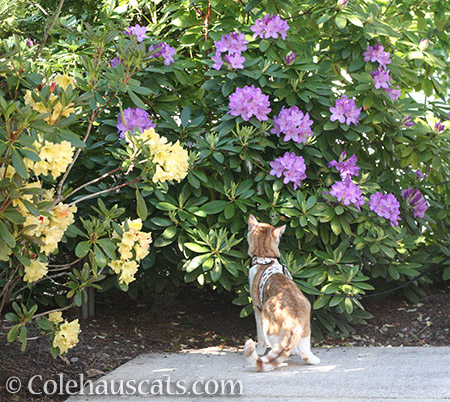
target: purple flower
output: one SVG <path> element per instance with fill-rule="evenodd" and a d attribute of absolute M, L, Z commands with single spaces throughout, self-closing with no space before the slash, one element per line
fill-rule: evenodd
<path fill-rule="evenodd" d="M 403 126 L 410 127 L 415 125 L 415 122 L 411 120 L 413 119 L 411 118 L 413 118 L 411 114 L 410 116 L 406 117 L 401 123 Z"/>
<path fill-rule="evenodd" d="M 256 20 L 254 25 L 249 28 L 254 32 L 253 38 L 259 37 L 267 39 L 270 38 L 278 38 L 280 35 L 284 41 L 287 37 L 287 33 L 289 26 L 286 21 L 282 19 L 277 15 L 273 16 L 269 16 L 267 13 L 263 18 Z"/>
<path fill-rule="evenodd" d="M 147 34 L 146 36 L 147 27 L 136 24 L 133 28 L 133 26 L 128 27 L 124 32 L 125 34 L 136 37 L 137 42 L 141 42 L 146 38 L 148 38 Z"/>
<path fill-rule="evenodd" d="M 445 127 L 445 125 L 440 123 L 442 122 L 439 120 L 435 123 L 434 127 L 434 131 L 438 133 L 444 131 Z"/>
<path fill-rule="evenodd" d="M 371 74 L 374 79 L 375 83 L 375 88 L 378 89 L 383 88 L 388 89 L 391 78 L 389 75 L 389 70 L 384 70 L 383 68 L 379 67 L 378 67 L 376 71 L 371 71 Z"/>
<path fill-rule="evenodd" d="M 329 194 L 337 198 L 338 202 L 342 202 L 346 206 L 353 204 L 360 212 L 360 207 L 365 203 L 363 194 L 360 186 L 353 183 L 350 177 L 348 177 L 341 181 L 336 181 L 332 186 Z"/>
<path fill-rule="evenodd" d="M 270 174 L 279 178 L 284 175 L 283 183 L 286 184 L 290 182 L 294 182 L 294 191 L 300 186 L 302 181 L 306 178 L 306 173 L 305 175 L 306 167 L 303 157 L 299 156 L 296 156 L 293 151 L 290 155 L 288 151 L 283 156 L 276 159 L 270 163 L 271 169 Z"/>
<path fill-rule="evenodd" d="M 271 110 L 270 105 L 269 96 L 262 93 L 260 88 L 256 88 L 253 86 L 246 86 L 242 88 L 237 88 L 235 92 L 230 95 L 229 109 L 231 109 L 229 113 L 234 116 L 241 116 L 243 120 L 248 121 L 254 115 L 258 120 L 263 121 L 269 120 L 267 115 Z"/>
<path fill-rule="evenodd" d="M 377 62 L 379 63 L 381 67 L 386 67 L 386 65 L 391 63 L 392 61 L 390 57 L 390 53 L 384 51 L 384 47 L 378 41 L 378 43 L 373 46 L 373 47 L 368 45 L 365 52 L 363 52 L 364 60 L 366 62 Z"/>
<path fill-rule="evenodd" d="M 356 155 L 354 154 L 349 158 L 345 162 L 344 160 L 346 156 L 346 152 L 344 150 L 340 156 L 339 161 L 334 160 L 328 163 L 329 168 L 335 167 L 340 173 L 342 179 L 350 178 L 359 174 L 360 168 L 356 165 L 357 159 Z"/>
<path fill-rule="evenodd" d="M 243 62 L 245 62 L 245 57 L 244 57 L 239 53 L 235 53 L 230 55 L 228 53 L 224 58 L 226 63 L 230 64 L 232 68 L 239 69 L 244 69 Z"/>
<path fill-rule="evenodd" d="M 346 123 L 349 127 L 352 123 L 356 126 L 359 122 L 360 113 L 362 108 L 357 109 L 356 104 L 354 99 L 348 99 L 346 95 L 343 95 L 340 99 L 336 99 L 335 107 L 330 107 L 329 109 L 332 114 L 330 117 L 330 121 L 334 121 L 338 120 L 341 124 Z"/>
<path fill-rule="evenodd" d="M 401 91 L 393 88 L 386 88 L 385 90 L 389 96 L 390 96 L 393 101 L 396 101 L 401 95 Z"/>
<path fill-rule="evenodd" d="M 402 190 L 402 196 L 405 200 L 408 205 L 413 208 L 414 217 L 419 218 L 424 218 L 426 210 L 427 210 L 429 205 L 421 193 L 418 189 L 410 188 L 406 190 Z"/>
<path fill-rule="evenodd" d="M 123 60 L 119 57 L 114 57 L 116 58 L 113 58 L 110 62 L 111 67 L 115 67 L 120 64 L 122 64 Z"/>
<path fill-rule="evenodd" d="M 37 45 L 37 43 L 38 43 L 36 39 L 32 40 L 30 39 L 32 38 L 27 38 L 27 39 L 26 43 L 28 47 L 31 47 Z"/>
<path fill-rule="evenodd" d="M 425 176 L 424 175 L 421 171 L 416 171 L 415 173 L 419 178 L 420 179 L 424 179 Z"/>
<path fill-rule="evenodd" d="M 177 54 L 176 53 L 176 49 L 171 47 L 169 44 L 161 42 L 155 46 L 151 45 L 148 50 L 149 52 L 153 52 L 157 49 L 160 49 L 155 53 L 148 57 L 150 58 L 154 58 L 162 56 L 164 60 L 164 65 L 168 66 L 172 63 L 174 62 L 173 55 Z"/>
<path fill-rule="evenodd" d="M 400 204 L 396 198 L 392 193 L 384 194 L 380 192 L 375 193 L 370 196 L 369 204 L 370 210 L 374 211 L 378 216 L 383 217 L 390 220 L 391 226 L 397 226 L 399 218 L 400 212 Z"/>
<path fill-rule="evenodd" d="M 134 109 L 128 108 L 123 111 L 123 118 L 121 113 L 118 116 L 117 128 L 121 138 L 125 138 L 125 132 L 130 131 L 134 132 L 137 128 L 141 133 L 147 129 L 157 127 L 149 117 L 149 115 L 146 111 L 139 108 Z"/>
<path fill-rule="evenodd" d="M 345 8 L 348 1 L 349 0 L 338 0 L 337 3 L 337 7 L 341 10 Z"/>
<path fill-rule="evenodd" d="M 218 51 L 217 50 L 215 54 L 212 58 L 212 60 L 214 61 L 214 65 L 213 63 L 212 68 L 217 69 L 215 70 L 220 70 L 222 66 L 224 63 L 222 59 L 221 53 Z"/>
<path fill-rule="evenodd" d="M 243 63 L 246 59 L 240 54 L 247 49 L 247 45 L 249 42 L 245 40 L 245 34 L 238 32 L 234 32 L 222 36 L 220 41 L 215 41 L 216 54 L 211 59 L 215 62 L 211 67 L 219 71 L 223 64 L 222 53 L 228 53 L 225 56 L 225 61 L 233 68 L 240 69 L 244 69 Z"/>
<path fill-rule="evenodd" d="M 292 62 L 294 62 L 296 58 L 296 54 L 292 51 L 285 57 L 285 61 L 287 65 L 290 65 L 294 63 Z"/>
<path fill-rule="evenodd" d="M 285 134 L 283 139 L 286 143 L 290 140 L 299 143 L 306 143 L 308 137 L 314 135 L 310 127 L 314 123 L 309 117 L 308 113 L 303 114 L 296 105 L 286 109 L 284 105 L 278 116 L 273 117 L 274 126 L 271 131 L 279 137 L 281 133 Z"/>

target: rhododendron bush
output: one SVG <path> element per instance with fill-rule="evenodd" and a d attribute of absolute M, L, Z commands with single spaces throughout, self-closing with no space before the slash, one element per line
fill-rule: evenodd
<path fill-rule="evenodd" d="M 10 338 L 26 342 L 26 324 L 36 319 L 43 333 L 50 336 L 53 353 L 64 353 L 77 342 L 80 325 L 57 314 L 62 310 L 81 304 L 89 287 L 106 290 L 116 287 L 135 297 L 142 290 L 171 292 L 183 282 L 237 292 L 236 304 L 243 306 L 242 317 L 250 312 L 247 282 L 248 264 L 245 236 L 249 212 L 274 225 L 288 225 L 281 244 L 282 259 L 314 303 L 313 330 L 351 332 L 353 325 L 371 317 L 357 299 L 333 296 L 337 294 L 353 296 L 394 287 L 414 277 L 450 253 L 449 181 L 450 171 L 448 76 L 448 14 L 439 4 L 414 1 L 394 3 L 343 1 L 177 1 L 143 2 L 137 7 L 105 7 L 101 22 L 95 28 L 75 19 L 78 29 L 49 40 L 35 61 L 31 61 L 38 45 L 20 36 L 7 40 L 1 61 L 0 112 L 2 117 L 0 227 L 1 288 L 3 304 L 12 302 Z M 450 278 L 450 266 L 403 289 L 408 298 L 417 301 L 424 292 L 421 285 Z M 113 32 L 106 21 L 116 21 L 118 30 Z"/>

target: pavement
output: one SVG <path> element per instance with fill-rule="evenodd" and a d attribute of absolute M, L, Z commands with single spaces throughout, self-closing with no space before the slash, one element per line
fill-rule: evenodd
<path fill-rule="evenodd" d="M 341 402 L 359 402 L 363 401 L 378 402 L 401 401 L 416 402 L 441 401 L 450 402 L 450 347 L 339 347 L 327 349 L 314 349 L 313 353 L 321 359 L 321 363 L 314 366 L 304 364 L 298 356 L 291 357 L 286 365 L 271 372 L 257 372 L 248 365 L 243 356 L 242 350 L 213 348 L 186 351 L 181 353 L 157 353 L 142 355 L 118 368 L 93 384 L 91 389 L 98 394 L 113 393 L 120 391 L 120 380 L 124 386 L 123 391 L 132 393 L 133 387 L 152 394 L 122 396 L 112 395 L 72 396 L 67 401 L 74 402 L 111 402 L 115 401 L 140 402 L 153 398 L 159 401 L 198 401 L 211 400 L 256 402 L 263 401 L 291 401 L 314 402 L 332 401 Z M 231 383 L 221 388 L 225 380 L 241 381 L 234 383 L 234 395 L 230 395 Z M 193 391 L 204 394 L 194 396 Z M 83 392 L 90 392 L 89 385 Z"/>

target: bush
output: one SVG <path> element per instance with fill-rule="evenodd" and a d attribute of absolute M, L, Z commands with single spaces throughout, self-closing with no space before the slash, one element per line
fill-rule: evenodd
<path fill-rule="evenodd" d="M 445 32 L 448 19 L 437 3 L 427 4 L 426 14 L 415 1 L 380 6 L 376 3 L 263 1 L 239 2 L 230 1 L 172 2 L 143 7 L 143 16 L 135 16 L 126 32 L 110 32 L 106 18 L 93 28 L 79 20 L 72 23 L 79 27 L 64 40 L 50 42 L 36 63 L 29 62 L 31 52 L 21 40 L 9 40 L 3 60 L 2 115 L 5 126 L 22 133 L 16 146 L 7 128 L 3 135 L 5 158 L 2 165 L 12 165 L 18 173 L 2 182 L 2 259 L 10 262 L 3 275 L 14 279 L 10 300 L 26 301 L 10 320 L 23 319 L 14 328 L 16 337 L 37 312 L 37 305 L 70 307 L 72 296 L 78 305 L 89 285 L 106 289 L 116 286 L 136 297 L 140 286 L 156 292 L 173 290 L 183 281 L 224 291 L 238 290 L 235 303 L 243 306 L 242 317 L 251 312 L 247 286 L 246 226 L 249 212 L 274 225 L 288 224 L 282 243 L 282 259 L 296 278 L 308 286 L 329 294 L 315 299 L 314 330 L 351 332 L 352 326 L 370 317 L 358 300 L 331 296 L 336 293 L 352 295 L 393 287 L 419 274 L 449 253 L 449 156 L 447 76 L 448 42 Z M 23 213 L 46 218 L 45 210 L 67 199 L 78 210 L 53 260 L 64 266 L 59 280 L 47 280 L 24 287 L 23 249 L 33 241 L 18 235 L 24 231 Z M 40 190 L 24 187 L 31 164 L 20 163 L 26 157 L 38 166 L 45 140 L 66 146 L 64 140 L 79 149 L 66 177 L 64 166 L 58 166 L 62 181 L 38 171 L 46 189 L 56 188 L 56 199 L 47 200 Z M 116 275 L 128 261 L 129 272 L 136 272 L 137 251 L 117 265 L 117 252 L 125 258 L 128 254 L 114 237 L 129 229 L 117 219 L 126 211 L 127 217 L 140 216 L 145 229 L 153 232 L 154 244 L 129 286 Z M 76 88 L 51 87 L 58 71 L 76 79 Z M 424 292 L 419 285 L 403 290 L 414 301 Z M 108 18 L 117 19 L 126 9 L 108 9 Z M 42 322 L 43 331 L 55 335 L 58 328 Z M 82 270 L 74 270 L 74 261 L 88 257 Z M 46 261 L 37 244 L 31 246 L 41 262 Z M 8 194 L 21 201 L 9 207 Z M 181 181 L 188 168 L 186 180 L 169 188 L 168 182 Z M 67 116 L 49 113 L 59 107 Z M 445 268 L 443 280 L 450 278 L 450 267 Z M 430 283 L 435 277 L 421 279 L 420 283 Z"/>

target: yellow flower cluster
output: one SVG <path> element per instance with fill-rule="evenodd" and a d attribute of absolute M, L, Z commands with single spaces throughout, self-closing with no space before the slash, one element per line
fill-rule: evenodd
<path fill-rule="evenodd" d="M 175 144 L 168 143 L 166 138 L 158 135 L 153 128 L 144 131 L 140 136 L 144 143 L 149 146 L 152 160 L 156 165 L 156 171 L 153 177 L 153 182 L 164 182 L 170 180 L 174 180 L 179 182 L 186 177 L 188 169 L 188 152 L 180 146 L 178 140 Z"/>
<path fill-rule="evenodd" d="M 45 276 L 48 272 L 47 263 L 42 262 L 38 260 L 32 260 L 30 265 L 26 266 L 25 265 L 25 270 L 24 281 L 28 282 L 30 283 L 35 282 Z"/>
<path fill-rule="evenodd" d="M 118 250 L 120 254 L 120 260 L 114 260 L 109 265 L 116 274 L 120 274 L 119 282 L 127 285 L 131 282 L 135 280 L 134 276 L 138 269 L 138 262 L 147 256 L 149 252 L 148 250 L 151 243 L 152 242 L 151 233 L 142 232 L 142 223 L 141 219 L 131 220 L 127 219 L 128 230 L 123 232 L 121 240 L 118 244 Z M 124 228 L 125 224 L 120 227 Z M 133 250 L 134 252 L 134 260 L 133 257 Z"/>
<path fill-rule="evenodd" d="M 48 320 L 53 323 L 56 324 L 57 324 L 63 321 L 62 315 L 61 311 L 56 311 L 58 312 L 53 312 L 49 314 Z"/>
<path fill-rule="evenodd" d="M 50 126 L 55 123 L 62 117 L 67 117 L 75 111 L 71 103 L 64 108 L 58 98 L 55 94 L 51 93 L 49 97 L 49 100 L 52 106 L 50 107 L 45 106 L 42 102 L 38 102 L 34 101 L 31 90 L 27 90 L 25 96 L 24 95 L 25 104 L 29 104 L 32 108 L 40 113 L 46 114 L 50 112 L 50 115 L 44 119 Z M 56 77 L 54 81 L 57 84 L 65 91 L 69 85 L 73 88 L 75 88 L 75 82 L 76 82 L 74 78 L 64 74 Z M 38 93 L 36 89 L 34 93 Z"/>
<path fill-rule="evenodd" d="M 80 332 L 80 326 L 77 318 L 69 323 L 67 320 L 62 324 L 61 324 L 55 335 L 53 342 L 53 347 L 58 348 L 61 354 L 65 354 L 69 349 L 75 346 L 78 342 L 78 336 Z"/>
<path fill-rule="evenodd" d="M 53 143 L 46 140 L 44 146 L 38 142 L 36 140 L 33 145 L 39 153 L 40 161 L 34 162 L 30 159 L 24 157 L 24 162 L 28 170 L 32 170 L 36 175 L 46 175 L 51 174 L 55 179 L 67 170 L 68 166 L 72 161 L 75 148 L 67 141 L 63 141 L 60 143 Z"/>
<path fill-rule="evenodd" d="M 40 246 L 40 251 L 48 255 L 57 249 L 58 245 L 67 229 L 74 221 L 74 214 L 77 210 L 76 206 L 69 206 L 66 204 L 60 203 L 49 212 L 51 216 L 43 216 L 37 217 L 31 214 L 27 214 L 24 226 L 29 226 L 31 227 L 24 232 L 30 236 L 34 236 L 40 238 L 44 244 Z"/>

